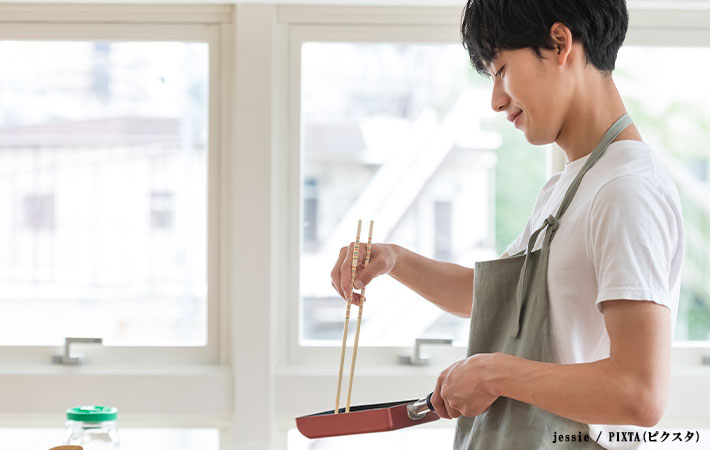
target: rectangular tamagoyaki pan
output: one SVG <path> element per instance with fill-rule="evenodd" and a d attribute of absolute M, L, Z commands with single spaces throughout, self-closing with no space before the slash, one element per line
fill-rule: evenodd
<path fill-rule="evenodd" d="M 413 426 L 437 420 L 439 418 L 431 404 L 431 393 L 428 396 L 419 400 L 410 400 L 366 405 L 352 406 L 349 412 L 345 414 L 345 408 L 341 408 L 337 414 L 332 410 L 296 418 L 297 427 L 301 434 L 311 439 L 356 434 L 390 431 Z"/>

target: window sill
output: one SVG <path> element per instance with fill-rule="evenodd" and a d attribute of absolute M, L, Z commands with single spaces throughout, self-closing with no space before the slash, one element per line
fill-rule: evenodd
<path fill-rule="evenodd" d="M 102 367 L 27 367 L 0 368 L 0 418 L 18 420 L 23 417 L 32 419 L 33 424 L 41 424 L 51 416 L 55 422 L 57 414 L 62 415 L 66 408 L 80 404 L 105 404 L 118 407 L 123 424 L 139 423 L 143 425 L 167 425 L 173 423 L 191 426 L 217 426 L 228 422 L 232 412 L 233 398 L 233 383 L 231 370 L 224 366 L 152 368 L 133 369 Z"/>

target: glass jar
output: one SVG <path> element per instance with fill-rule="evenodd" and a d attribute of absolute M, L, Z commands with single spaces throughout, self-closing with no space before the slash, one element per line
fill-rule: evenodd
<path fill-rule="evenodd" d="M 113 407 L 93 406 L 80 406 L 73 408 L 67 409 L 66 414 L 67 421 L 63 444 L 69 444 L 80 445 L 85 450 L 114 450 L 119 448 L 119 439 L 117 425 L 117 409 Z"/>

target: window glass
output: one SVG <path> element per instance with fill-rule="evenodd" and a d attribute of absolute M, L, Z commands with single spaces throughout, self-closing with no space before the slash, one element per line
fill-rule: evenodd
<path fill-rule="evenodd" d="M 524 226 L 546 174 L 546 148 L 528 146 L 522 134 L 490 109 L 491 81 L 478 76 L 470 66 L 466 52 L 459 44 L 439 45 L 358 43 L 305 43 L 302 48 L 301 126 L 302 182 L 301 215 L 302 221 L 301 285 L 301 343 L 305 345 L 341 340 L 345 306 L 331 285 L 330 272 L 341 248 L 355 239 L 358 218 L 363 220 L 362 239 L 366 241 L 369 220 L 375 220 L 373 242 L 393 242 L 428 257 L 472 267 L 476 260 L 492 259 L 502 252 Z M 444 312 L 389 277 L 379 277 L 368 288 L 360 338 L 361 345 L 411 345 L 416 337 L 439 336 L 467 339 L 468 321 Z"/>
<path fill-rule="evenodd" d="M 61 345 L 65 336 L 103 337 L 105 345 L 197 346 L 206 344 L 207 138 L 208 47 L 207 43 L 165 42 L 0 41 L 0 60 L 7 62 L 0 72 L 0 310 L 0 345 Z"/>
<path fill-rule="evenodd" d="M 465 54 L 458 45 L 306 43 L 302 53 L 302 142 L 303 166 L 301 286 L 302 311 L 301 342 L 337 340 L 342 330 L 342 303 L 330 285 L 330 273 L 340 247 L 354 240 L 357 219 L 375 219 L 374 241 L 397 243 L 426 256 L 471 267 L 475 261 L 498 255 L 521 230 L 545 178 L 544 154 L 489 109 L 490 81 L 478 77 L 469 66 Z M 680 191 L 686 228 L 686 250 L 680 306 L 675 340 L 710 340 L 710 263 L 705 251 L 710 245 L 710 105 L 710 91 L 703 87 L 710 48 L 623 47 L 620 52 L 614 77 L 633 119 L 675 179 Z M 467 331 L 465 321 L 448 315 L 386 276 L 373 282 L 364 316 L 361 342 L 365 345 L 409 344 L 413 338 L 424 335 L 444 335 L 464 339 Z M 658 61 L 681 59 L 691 69 L 684 71 L 684 83 L 677 83 L 672 65 L 660 65 Z"/>
<path fill-rule="evenodd" d="M 710 91 L 707 87 L 707 74 L 710 69 L 710 48 L 623 47 L 620 51 L 614 77 L 631 116 L 639 128 L 645 141 L 651 144 L 656 154 L 669 171 L 679 190 L 683 211 L 686 239 L 680 303 L 675 335 L 676 340 L 710 340 L 710 258 L 707 253 L 710 248 Z M 679 73 L 677 64 L 669 64 L 668 61 L 682 61 L 682 68 Z"/>

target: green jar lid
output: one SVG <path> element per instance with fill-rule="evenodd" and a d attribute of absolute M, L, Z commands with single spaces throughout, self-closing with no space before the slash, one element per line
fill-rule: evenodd
<path fill-rule="evenodd" d="M 117 419 L 117 408 L 113 407 L 95 406 L 79 406 L 77 407 L 66 409 L 66 416 L 67 420 L 90 422 L 95 422 L 112 421 Z"/>

